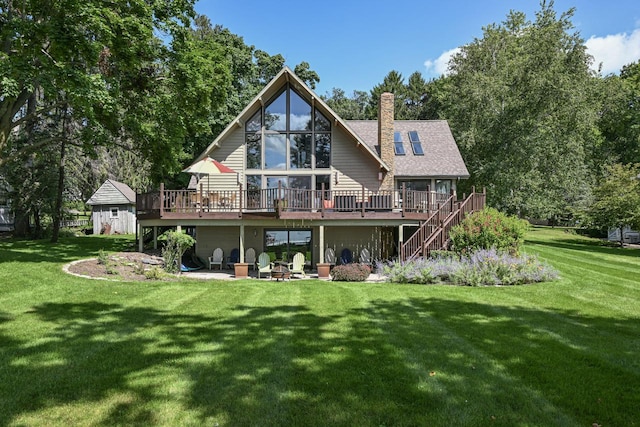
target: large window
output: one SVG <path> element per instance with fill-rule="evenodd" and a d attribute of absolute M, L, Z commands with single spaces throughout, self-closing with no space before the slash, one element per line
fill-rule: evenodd
<path fill-rule="evenodd" d="M 304 229 L 302 230 L 265 230 L 265 240 L 264 244 L 265 250 L 270 256 L 272 260 L 282 260 L 288 262 L 292 260 L 295 253 L 300 252 L 304 254 L 307 261 L 311 260 L 311 244 L 312 237 L 311 230 Z"/>
<path fill-rule="evenodd" d="M 245 123 L 246 162 L 247 169 L 262 170 L 265 177 L 269 178 L 269 171 L 274 171 L 278 175 L 282 174 L 276 171 L 297 170 L 309 170 L 311 174 L 314 169 L 325 169 L 330 168 L 331 160 L 331 122 L 296 91 L 287 85 L 283 90 L 270 100 Z"/>

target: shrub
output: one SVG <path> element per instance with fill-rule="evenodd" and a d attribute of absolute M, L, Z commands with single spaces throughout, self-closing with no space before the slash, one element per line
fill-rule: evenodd
<path fill-rule="evenodd" d="M 554 269 L 545 264 L 541 263 L 533 256 L 516 256 L 493 249 L 476 251 L 470 254 L 459 258 L 450 256 L 425 259 L 421 258 L 404 262 L 392 262 L 382 267 L 382 273 L 389 282 L 397 283 L 428 284 L 447 282 L 458 285 L 475 286 L 515 285 L 555 280 L 559 276 Z"/>
<path fill-rule="evenodd" d="M 182 256 L 186 250 L 194 245 L 196 241 L 190 235 L 172 231 L 167 233 L 166 244 L 162 250 L 162 254 L 164 261 L 164 267 L 167 272 L 172 273 L 180 273 L 180 268 Z"/>
<path fill-rule="evenodd" d="M 106 265 L 109 263 L 109 259 L 107 251 L 106 253 L 103 249 L 100 249 L 98 253 L 97 260 L 98 264 L 102 265 Z"/>
<path fill-rule="evenodd" d="M 451 277 L 451 281 L 455 284 L 469 286 L 491 286 L 500 285 L 507 286 L 555 280 L 558 276 L 557 272 L 547 265 L 540 262 L 533 256 L 516 256 L 503 252 L 499 252 L 494 249 L 480 250 L 461 258 L 461 267 Z"/>
<path fill-rule="evenodd" d="M 340 265 L 333 268 L 332 273 L 332 281 L 339 281 L 360 282 L 365 281 L 369 276 L 371 272 L 371 268 L 365 264 L 355 263 L 349 263 L 351 264 Z"/>
<path fill-rule="evenodd" d="M 494 248 L 498 250 L 504 250 L 518 255 L 520 247 L 524 241 L 524 237 L 529 225 L 526 221 L 513 216 L 508 216 L 492 208 L 485 208 L 466 217 L 461 224 L 452 228 L 450 234 L 452 248 L 457 254 L 469 253 L 477 250 Z"/>
<path fill-rule="evenodd" d="M 161 280 L 167 277 L 165 272 L 160 268 L 156 266 L 153 266 L 153 267 L 149 269 L 144 271 L 145 278 L 149 280 Z"/>

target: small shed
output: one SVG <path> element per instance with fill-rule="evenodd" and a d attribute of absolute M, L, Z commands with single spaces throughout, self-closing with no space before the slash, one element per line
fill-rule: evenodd
<path fill-rule="evenodd" d="M 106 233 L 113 234 L 130 234 L 135 233 L 136 225 L 136 214 L 135 210 L 136 194 L 128 185 L 114 180 L 107 179 L 100 187 L 90 198 L 87 202 L 92 208 L 93 234 L 102 234 Z"/>

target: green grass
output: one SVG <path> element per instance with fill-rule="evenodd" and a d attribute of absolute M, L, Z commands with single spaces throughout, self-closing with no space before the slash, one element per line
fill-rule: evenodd
<path fill-rule="evenodd" d="M 71 260 L 96 255 L 100 249 L 115 251 L 132 244 L 128 238 L 87 237 L 65 240 L 55 247 L 46 242 L 0 241 L 0 426 L 11 425 L 348 425 L 584 426 L 596 423 L 606 426 L 640 425 L 640 251 L 607 247 L 598 242 L 555 230 L 539 228 L 529 233 L 526 251 L 547 260 L 561 272 L 561 281 L 506 288 L 473 288 L 303 281 L 277 282 L 265 280 L 229 281 L 113 282 L 87 280 L 62 274 L 61 265 Z"/>

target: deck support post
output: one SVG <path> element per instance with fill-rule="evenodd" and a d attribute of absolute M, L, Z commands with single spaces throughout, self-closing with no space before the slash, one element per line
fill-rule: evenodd
<path fill-rule="evenodd" d="M 320 225 L 318 226 L 319 234 L 319 261 L 320 263 L 324 263 L 326 262 L 325 257 L 325 238 L 324 233 L 325 235 L 324 225 Z"/>
<path fill-rule="evenodd" d="M 153 249 L 156 250 L 158 249 L 158 228 L 157 226 L 153 226 Z"/>
<path fill-rule="evenodd" d="M 138 242 L 138 250 L 139 252 L 143 252 L 144 246 L 144 241 L 143 228 L 139 221 L 137 224 L 137 232 L 139 237 Z"/>
<path fill-rule="evenodd" d="M 245 239 L 245 226 L 244 224 L 240 224 L 240 228 L 239 247 L 239 257 L 240 263 L 244 263 L 245 261 L 244 257 L 245 255 L 244 243 Z"/>

